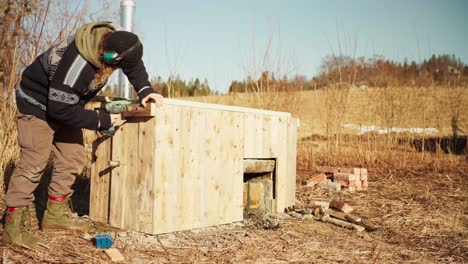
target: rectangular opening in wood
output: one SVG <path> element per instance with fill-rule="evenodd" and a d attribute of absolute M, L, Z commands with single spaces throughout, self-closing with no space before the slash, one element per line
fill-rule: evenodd
<path fill-rule="evenodd" d="M 250 211 L 273 212 L 274 196 L 274 186 L 276 159 L 244 159 L 243 196 L 243 205 L 245 211 Z"/>

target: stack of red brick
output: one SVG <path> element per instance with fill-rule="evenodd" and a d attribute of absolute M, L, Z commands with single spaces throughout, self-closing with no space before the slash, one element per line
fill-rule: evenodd
<path fill-rule="evenodd" d="M 336 167 L 324 166 L 317 169 L 322 173 L 314 177 L 313 177 L 307 181 L 307 186 L 312 186 L 323 181 L 330 180 L 334 182 L 340 183 L 342 187 L 346 187 L 350 192 L 357 191 L 366 190 L 368 187 L 368 173 L 366 168 L 342 168 Z"/>
<path fill-rule="evenodd" d="M 368 173 L 366 168 L 339 168 L 339 172 L 333 173 L 333 181 L 341 183 L 342 187 L 347 187 L 351 191 L 358 191 L 367 189 L 368 185 Z"/>

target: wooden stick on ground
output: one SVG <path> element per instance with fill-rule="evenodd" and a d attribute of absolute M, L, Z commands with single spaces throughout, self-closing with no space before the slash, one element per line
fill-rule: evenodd
<path fill-rule="evenodd" d="M 328 215 L 324 215 L 322 218 L 322 221 L 325 222 L 331 223 L 336 225 L 342 227 L 349 229 L 353 229 L 359 232 L 361 232 L 365 230 L 365 228 L 361 226 L 344 221 L 337 219 L 332 218 Z"/>

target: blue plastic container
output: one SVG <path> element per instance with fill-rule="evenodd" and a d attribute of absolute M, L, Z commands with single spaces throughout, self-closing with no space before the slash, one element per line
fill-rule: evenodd
<path fill-rule="evenodd" d="M 97 248 L 106 249 L 110 248 L 113 244 L 113 240 L 110 234 L 96 234 L 95 239 Z"/>

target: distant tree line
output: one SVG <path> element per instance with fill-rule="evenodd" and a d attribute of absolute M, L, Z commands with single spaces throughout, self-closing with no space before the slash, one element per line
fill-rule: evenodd
<path fill-rule="evenodd" d="M 202 82 L 197 78 L 194 80 L 186 81 L 181 79 L 179 75 L 175 76 L 170 76 L 166 81 L 160 76 L 155 77 L 151 81 L 153 88 L 159 93 L 166 97 L 179 97 L 200 96 L 204 96 L 216 94 L 218 92 L 212 91 L 206 79 Z"/>
<path fill-rule="evenodd" d="M 291 79 L 285 75 L 281 78 L 277 78 L 273 72 L 264 71 L 258 79 L 254 79 L 250 76 L 246 79 L 242 81 L 232 81 L 229 89 L 229 93 L 256 92 L 284 92 L 288 91 L 309 89 L 308 85 L 310 85 L 309 81 L 303 76 L 296 76 Z"/>
<path fill-rule="evenodd" d="M 175 76 L 172 76 L 165 80 L 160 76 L 155 77 L 150 81 L 155 91 L 161 94 L 165 97 L 181 97 L 200 96 L 215 95 L 219 93 L 212 90 L 208 83 L 206 79 L 202 82 L 197 78 L 194 80 L 186 81 L 181 79 L 179 75 Z M 118 96 L 118 84 L 113 84 L 108 86 L 108 89 L 102 91 L 100 95 L 105 95 L 114 97 Z M 136 97 L 135 93 L 132 97 Z"/>
<path fill-rule="evenodd" d="M 358 87 L 414 86 L 466 86 L 468 83 L 468 65 L 464 64 L 461 60 L 454 55 L 449 55 L 445 54 L 440 56 L 433 55 L 428 59 L 424 59 L 420 64 L 413 61 L 409 62 L 406 58 L 402 63 L 385 59 L 383 56 L 377 55 L 371 58 L 367 59 L 365 57 L 353 58 L 349 56 L 343 56 L 329 55 L 323 58 L 319 74 L 311 79 L 298 75 L 292 78 L 284 76 L 281 78 L 276 78 L 273 73 L 265 71 L 260 78 L 256 79 L 249 77 L 241 81 L 232 81 L 229 90 L 230 93 L 241 92 L 254 92 L 259 90 L 284 91 L 319 89 L 333 83 L 346 83 Z"/>
<path fill-rule="evenodd" d="M 369 86 L 384 87 L 392 85 L 415 86 L 447 85 L 454 86 L 465 86 L 468 82 L 468 66 L 464 64 L 461 60 L 454 55 L 449 55 L 445 54 L 440 56 L 433 55 L 428 59 L 424 59 L 420 64 L 413 61 L 409 62 L 406 58 L 403 63 L 385 59 L 383 56 L 375 56 L 369 59 L 362 57 L 355 59 L 348 56 L 327 56 L 323 59 L 321 67 L 321 73 L 313 79 L 317 87 L 324 86 L 331 82 L 346 82 L 360 86 Z"/>

